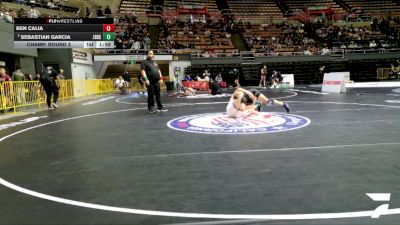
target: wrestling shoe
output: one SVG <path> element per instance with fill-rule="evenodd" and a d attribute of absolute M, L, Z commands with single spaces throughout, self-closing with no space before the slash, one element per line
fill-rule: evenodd
<path fill-rule="evenodd" d="M 261 103 L 260 102 L 256 102 L 255 105 L 255 110 L 259 112 L 261 112 Z"/>
<path fill-rule="evenodd" d="M 287 103 L 285 103 L 281 106 L 287 111 L 285 112 L 290 113 L 291 108 L 289 106 Z"/>

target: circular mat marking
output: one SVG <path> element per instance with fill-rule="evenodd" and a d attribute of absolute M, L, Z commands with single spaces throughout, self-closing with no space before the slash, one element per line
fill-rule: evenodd
<path fill-rule="evenodd" d="M 398 104 L 400 103 L 400 100 L 386 100 L 385 102 L 389 103 L 393 103 Z"/>
<path fill-rule="evenodd" d="M 295 214 L 214 214 L 196 213 L 178 212 L 162 211 L 139 209 L 110 206 L 85 202 L 62 198 L 30 190 L 9 182 L 0 177 L 0 184 L 15 191 L 29 195 L 38 198 L 70 205 L 107 211 L 116 212 L 136 214 L 140 215 L 159 216 L 173 217 L 192 218 L 215 219 L 238 219 L 242 220 L 246 219 L 255 220 L 301 220 L 324 219 L 353 218 L 370 217 L 375 214 L 375 210 L 349 212 L 323 213 Z M 2 137 L 0 137 L 0 142 L 17 135 L 31 130 L 49 125 L 77 119 L 122 112 L 140 110 L 144 110 L 147 108 L 136 108 L 132 109 L 127 109 L 103 112 L 96 113 L 66 118 L 37 125 L 20 130 Z M 359 106 L 375 106 L 400 109 L 400 106 L 395 106 L 375 104 L 348 103 L 330 102 L 318 102 L 294 101 L 292 102 L 298 102 L 316 104 L 358 105 Z M 362 144 L 350 145 L 359 147 L 368 146 L 393 145 L 399 145 L 400 143 L 379 143 L 367 144 Z M 392 208 L 382 213 L 381 215 L 396 215 L 400 214 L 400 208 Z M 338 146 L 303 147 L 301 149 L 306 149 L 342 147 L 345 147 L 349 145 L 340 145 Z M 205 104 L 215 104 L 215 102 L 210 103 L 192 103 L 192 105 Z M 275 149 L 278 150 L 289 150 L 287 149 Z M 224 103 L 222 101 L 216 104 Z M 179 107 L 183 105 L 175 105 Z"/>
<path fill-rule="evenodd" d="M 308 118 L 301 116 L 291 114 L 279 113 L 272 113 L 262 112 L 257 115 L 250 116 L 242 118 L 231 118 L 226 115 L 226 113 L 213 113 L 189 115 L 173 119 L 167 123 L 168 127 L 176 130 L 195 133 L 218 134 L 253 134 L 266 133 L 279 132 L 297 129 L 307 126 L 310 122 Z"/>

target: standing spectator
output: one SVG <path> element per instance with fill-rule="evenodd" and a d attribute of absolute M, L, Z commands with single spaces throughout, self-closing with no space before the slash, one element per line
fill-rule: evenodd
<path fill-rule="evenodd" d="M 315 79 L 314 82 L 320 84 L 323 79 L 323 78 L 325 71 L 325 65 L 322 65 L 318 70 L 316 73 Z"/>
<path fill-rule="evenodd" d="M 97 16 L 98 18 L 103 17 L 104 17 L 102 9 L 102 6 L 99 6 L 97 12 Z"/>
<path fill-rule="evenodd" d="M 23 81 L 25 81 L 25 76 L 21 71 L 21 70 L 18 65 L 15 70 L 12 74 L 12 81 L 16 81 L 17 82 L 13 82 L 13 87 L 14 85 L 16 98 L 18 104 L 25 104 L 26 102 L 25 93 L 25 89 Z"/>
<path fill-rule="evenodd" d="M 59 69 L 58 78 L 61 80 L 65 79 L 64 71 L 65 70 L 61 68 Z"/>
<path fill-rule="evenodd" d="M 105 9 L 104 10 L 104 15 L 106 16 L 110 16 L 112 14 L 111 10 L 108 5 L 107 5 Z"/>
<path fill-rule="evenodd" d="M 267 66 L 265 65 L 261 68 L 260 73 L 260 80 L 259 87 L 266 87 L 266 82 L 267 70 Z"/>
<path fill-rule="evenodd" d="M 53 66 L 47 66 L 46 70 L 40 80 L 44 89 L 46 93 L 46 99 L 47 105 L 49 110 L 56 109 L 58 108 L 57 102 L 58 102 L 60 84 L 58 76 L 58 73 L 51 67 Z M 51 98 L 53 94 L 53 103 L 51 103 Z"/>
<path fill-rule="evenodd" d="M 144 42 L 144 46 L 145 50 L 146 50 L 150 49 L 151 41 L 150 37 L 149 36 L 148 34 L 144 39 L 143 42 Z"/>
<path fill-rule="evenodd" d="M 140 43 L 136 38 L 132 44 L 131 49 L 135 51 L 136 53 L 140 48 Z"/>
<path fill-rule="evenodd" d="M 91 12 L 89 8 L 87 6 L 85 12 L 85 17 L 88 18 L 90 17 Z"/>
<path fill-rule="evenodd" d="M 231 72 L 231 73 L 234 77 L 234 85 L 232 86 L 239 88 L 240 86 L 240 73 L 235 67 Z"/>
<path fill-rule="evenodd" d="M 6 107 L 11 105 L 10 101 L 11 87 L 11 83 L 7 83 L 4 87 L 3 89 L 4 93 L 1 93 L 1 89 L 0 92 L 0 97 L 4 94 L 5 102 L 1 104 L 5 104 Z M 7 74 L 5 69 L 4 67 L 0 67 L 0 84 L 4 83 L 2 82 L 7 82 L 11 81 L 11 77 Z M 3 109 L 1 112 L 2 113 L 4 113 Z M 14 109 L 10 109 L 10 111 L 12 110 Z"/>
<path fill-rule="evenodd" d="M 128 90 L 128 93 L 132 92 L 130 91 L 131 83 L 131 77 L 128 71 L 125 71 L 123 77 L 123 78 L 125 82 L 125 84 Z"/>
<path fill-rule="evenodd" d="M 153 51 L 149 49 L 146 53 L 147 57 L 146 60 L 142 61 L 141 66 L 141 72 L 143 80 L 144 80 L 147 87 L 148 95 L 148 109 L 150 113 L 154 113 L 158 111 L 169 111 L 165 108 L 164 108 L 161 102 L 160 89 L 160 84 L 162 84 L 162 75 L 157 63 L 153 61 L 154 57 Z M 154 105 L 154 97 L 156 97 L 157 104 L 158 110 L 155 110 Z"/>

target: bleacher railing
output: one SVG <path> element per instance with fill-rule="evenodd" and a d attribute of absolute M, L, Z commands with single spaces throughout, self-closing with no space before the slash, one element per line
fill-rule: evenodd
<path fill-rule="evenodd" d="M 37 105 L 41 108 L 41 104 L 46 103 L 46 95 L 42 85 L 39 81 L 9 81 L 0 83 L 0 110 L 16 109 L 22 107 Z M 114 91 L 113 83 L 111 79 L 95 79 L 91 80 L 60 80 L 59 100 L 62 101 L 69 99 L 87 96 L 91 95 L 104 94 Z"/>
<path fill-rule="evenodd" d="M 189 49 L 152 49 L 155 54 L 180 54 L 181 51 L 187 50 L 185 54 L 190 54 L 192 58 L 206 58 L 210 57 L 221 58 L 232 58 L 241 57 L 242 53 L 216 53 L 208 54 L 208 56 L 205 56 L 206 52 L 205 51 Z M 341 56 L 349 54 L 354 54 L 377 53 L 381 54 L 388 53 L 400 53 L 400 48 L 374 48 L 370 49 L 366 48 L 356 48 L 354 49 L 330 49 L 329 55 Z M 145 55 L 147 50 L 145 49 L 140 49 L 136 50 L 132 49 L 94 49 L 93 52 L 95 54 L 134 54 Z M 254 55 L 259 56 L 276 56 L 299 55 L 304 55 L 304 51 L 282 52 L 277 51 L 269 53 L 261 50 L 252 51 Z M 313 55 L 321 55 L 322 51 L 317 52 L 313 52 Z M 190 52 L 187 51 L 191 50 Z"/>

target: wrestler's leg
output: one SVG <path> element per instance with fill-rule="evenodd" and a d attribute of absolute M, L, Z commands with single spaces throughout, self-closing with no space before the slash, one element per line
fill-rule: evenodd
<path fill-rule="evenodd" d="M 261 103 L 269 105 L 277 105 L 281 106 L 285 109 L 287 113 L 289 113 L 291 109 L 290 109 L 289 105 L 285 102 L 283 102 L 276 100 L 272 98 L 267 98 L 265 95 L 261 94 L 258 97 L 258 99 Z"/>

